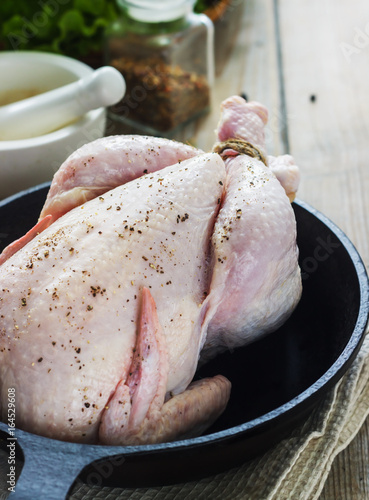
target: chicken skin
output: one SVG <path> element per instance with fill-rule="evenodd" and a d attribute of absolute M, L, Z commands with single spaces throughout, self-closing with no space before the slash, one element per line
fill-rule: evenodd
<path fill-rule="evenodd" d="M 266 156 L 263 129 L 267 120 L 267 110 L 259 103 L 247 103 L 236 96 L 223 102 L 214 152 L 205 153 L 190 146 L 162 139 L 134 136 L 108 137 L 85 146 L 71 155 L 56 174 L 38 224 L 23 237 L 6 248 L 0 256 L 0 401 L 2 418 L 6 419 L 6 396 L 9 387 L 16 390 L 17 426 L 31 432 L 58 439 L 78 442 L 124 445 L 162 442 L 197 435 L 202 432 L 224 411 L 231 393 L 231 383 L 221 375 L 192 382 L 200 359 L 202 363 L 224 349 L 244 345 L 276 329 L 293 311 L 301 295 L 301 282 L 296 241 L 296 224 L 290 202 L 298 186 L 298 169 L 290 157 L 275 159 Z M 268 166 L 276 165 L 277 176 Z"/>

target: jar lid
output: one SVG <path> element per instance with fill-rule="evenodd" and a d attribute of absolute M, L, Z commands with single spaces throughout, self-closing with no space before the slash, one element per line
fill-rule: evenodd
<path fill-rule="evenodd" d="M 192 12 L 195 0 L 155 0 L 157 1 L 149 0 L 117 0 L 120 5 L 128 10 L 128 14 L 133 18 L 140 21 L 153 23 L 160 22 L 172 21 Z"/>

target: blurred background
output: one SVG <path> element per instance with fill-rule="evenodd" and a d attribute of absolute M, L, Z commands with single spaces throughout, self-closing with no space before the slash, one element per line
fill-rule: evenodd
<path fill-rule="evenodd" d="M 81 145 L 104 135 L 131 133 L 160 136 L 188 142 L 206 149 L 211 148 L 215 135 L 211 132 L 208 140 L 198 135 L 214 111 L 214 118 L 218 112 L 219 101 L 215 93 L 221 82 L 227 66 L 233 57 L 246 6 L 244 0 L 163 0 L 156 2 L 141 0 L 32 0 L 2 3 L 0 7 L 0 73 L 4 76 L 0 81 L 0 145 L 0 161 L 3 165 L 0 175 L 0 198 L 44 181 L 49 181 L 64 159 Z M 5 125 L 5 106 L 8 113 L 11 105 L 27 98 L 39 98 L 47 92 L 82 78 L 83 64 L 92 72 L 107 66 L 112 67 L 121 74 L 125 82 L 125 92 L 122 99 L 104 105 L 105 111 L 98 121 L 91 121 L 91 113 L 70 118 L 69 122 L 37 134 L 43 138 L 36 140 L 36 128 L 20 134 L 25 124 Z M 31 54 L 49 54 L 54 60 L 48 59 L 49 70 L 45 67 L 46 61 L 33 59 Z M 92 96 L 88 105 L 98 107 L 104 89 L 100 89 L 100 96 Z M 29 124 L 39 122 L 42 116 L 35 111 L 34 117 L 27 115 Z M 55 65 L 64 65 L 64 76 L 55 70 Z M 80 62 L 78 73 L 67 69 Z M 66 111 L 60 106 L 53 110 L 54 115 Z M 17 54 L 19 69 L 15 70 L 16 60 L 11 58 L 11 54 Z M 44 162 L 46 146 L 48 150 L 49 164 Z M 58 137 L 45 132 L 60 133 Z M 67 58 L 64 62 L 56 56 Z M 72 124 L 73 129 L 63 126 Z M 20 144 L 17 139 L 27 141 Z"/>
<path fill-rule="evenodd" d="M 16 2 L 2 2 L 0 16 L 1 21 L 0 50 L 38 50 L 58 53 L 79 59 L 95 68 L 102 66 L 105 62 L 104 55 L 104 43 L 105 31 L 111 24 L 122 16 L 122 6 L 114 0 L 97 0 L 93 2 L 86 0 L 21 0 Z M 214 22 L 216 32 L 215 37 L 218 73 L 222 68 L 230 52 L 242 20 L 242 12 L 245 5 L 245 0 L 193 0 L 193 12 L 204 13 Z"/>

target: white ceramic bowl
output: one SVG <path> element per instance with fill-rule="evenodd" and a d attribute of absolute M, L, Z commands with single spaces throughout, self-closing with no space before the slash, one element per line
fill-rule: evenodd
<path fill-rule="evenodd" d="M 103 136 L 106 123 L 106 108 L 100 108 L 86 113 L 81 119 L 67 126 L 53 132 L 37 137 L 28 139 L 8 141 L 0 141 L 0 198 L 4 198 L 19 191 L 46 181 L 50 180 L 61 164 L 71 153 L 84 144 Z M 0 100 L 11 92 L 15 94 L 32 91 L 41 92 L 51 90 L 77 80 L 91 73 L 93 69 L 85 64 L 74 59 L 65 56 L 47 53 L 27 51 L 0 52 Z"/>

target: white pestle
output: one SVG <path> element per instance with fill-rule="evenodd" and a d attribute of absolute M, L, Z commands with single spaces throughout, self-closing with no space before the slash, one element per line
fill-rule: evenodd
<path fill-rule="evenodd" d="M 82 116 L 90 110 L 113 105 L 120 101 L 124 95 L 126 87 L 124 79 L 121 73 L 113 67 L 105 66 L 96 70 L 89 75 L 75 82 L 35 96 L 0 107 L 0 141 L 11 140 L 17 140 L 35 137 L 49 133 L 73 122 Z"/>

